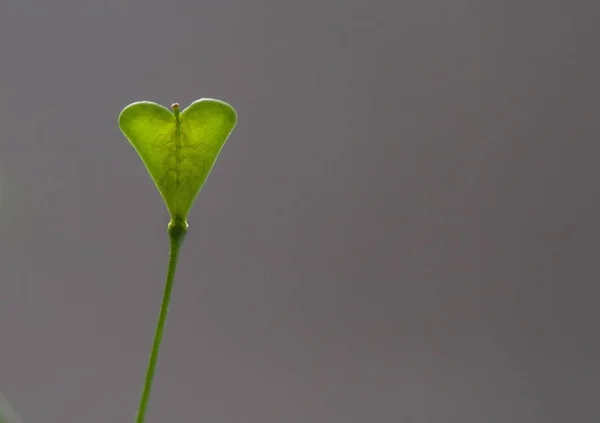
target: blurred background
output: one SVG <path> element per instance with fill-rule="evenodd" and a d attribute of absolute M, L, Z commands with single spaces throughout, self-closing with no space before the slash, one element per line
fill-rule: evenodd
<path fill-rule="evenodd" d="M 189 216 L 190 230 L 183 249 L 147 422 L 275 423 L 600 422 L 600 297 L 599 78 L 600 5 L 596 2 L 435 0 L 373 1 L 178 0 L 3 1 L 0 22 L 0 388 L 26 423 L 133 423 L 162 294 L 168 251 L 166 208 L 137 156 L 116 125 L 120 109 L 136 100 L 187 104 L 206 96 L 227 101 L 237 109 L 240 120 Z"/>

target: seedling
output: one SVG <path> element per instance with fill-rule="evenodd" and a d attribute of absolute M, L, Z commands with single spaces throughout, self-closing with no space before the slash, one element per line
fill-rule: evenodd
<path fill-rule="evenodd" d="M 202 99 L 194 102 L 182 111 L 177 103 L 173 104 L 170 109 L 152 102 L 139 102 L 133 103 L 123 109 L 118 119 L 120 129 L 139 155 L 162 197 L 170 215 L 170 219 L 167 230 L 170 242 L 170 248 L 168 268 L 162 301 L 136 421 L 140 423 L 144 422 L 168 311 L 174 277 L 180 249 L 188 229 L 187 217 L 215 162 L 224 144 L 236 125 L 237 115 L 233 107 L 222 101 L 211 99 Z"/>

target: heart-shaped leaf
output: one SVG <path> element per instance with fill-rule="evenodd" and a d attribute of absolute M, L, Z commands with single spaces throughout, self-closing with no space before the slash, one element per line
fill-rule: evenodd
<path fill-rule="evenodd" d="M 180 112 L 179 104 L 172 105 L 172 110 L 153 102 L 139 102 L 133 103 L 123 109 L 118 120 L 119 127 L 139 155 L 164 200 L 173 221 L 186 222 L 188 214 L 197 196 L 205 182 L 224 144 L 236 125 L 237 115 L 233 107 L 223 101 L 212 99 L 199 99 Z"/>

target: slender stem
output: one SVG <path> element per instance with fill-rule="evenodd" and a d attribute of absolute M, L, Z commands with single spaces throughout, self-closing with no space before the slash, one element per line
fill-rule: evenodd
<path fill-rule="evenodd" d="M 144 386 L 136 420 L 137 423 L 144 423 L 146 413 L 148 405 L 161 343 L 168 313 L 172 289 L 180 248 L 184 240 L 187 230 L 188 224 L 184 221 L 179 219 L 171 221 L 168 226 L 168 231 L 170 242 L 170 249 L 168 269 L 166 279 L 161 307 L 148 366 L 145 378 Z"/>

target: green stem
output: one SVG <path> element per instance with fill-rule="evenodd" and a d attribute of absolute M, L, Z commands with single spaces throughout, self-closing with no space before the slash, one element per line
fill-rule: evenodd
<path fill-rule="evenodd" d="M 159 353 L 167 317 L 173 284 L 180 248 L 186 235 L 188 226 L 186 222 L 180 219 L 175 219 L 170 222 L 168 226 L 168 231 L 170 242 L 170 249 L 168 269 L 166 279 L 161 307 L 148 366 L 145 378 L 144 386 L 136 420 L 137 423 L 144 423 L 146 413 L 148 405 Z"/>

